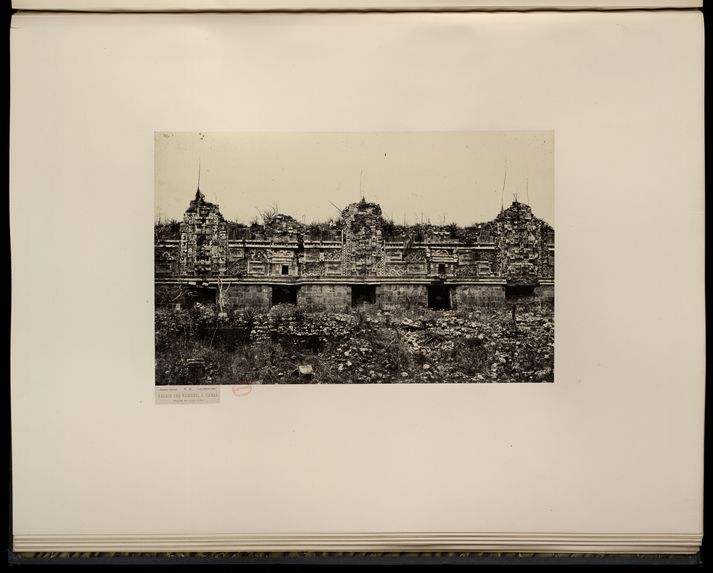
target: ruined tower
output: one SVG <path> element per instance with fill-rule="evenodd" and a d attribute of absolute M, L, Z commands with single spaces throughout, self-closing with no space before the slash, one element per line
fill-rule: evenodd
<path fill-rule="evenodd" d="M 206 201 L 203 193 L 198 188 L 195 197 L 190 203 L 180 227 L 180 273 L 184 276 L 194 276 L 225 275 L 228 246 L 227 226 L 218 205 Z"/>
<path fill-rule="evenodd" d="M 554 240 L 554 232 L 548 224 L 534 216 L 529 206 L 516 200 L 496 217 L 495 221 L 498 229 L 496 244 L 499 255 L 498 262 L 500 273 L 506 280 L 508 285 L 518 285 L 537 286 L 541 277 L 548 275 L 552 272 L 548 255 L 549 242 Z"/>
<path fill-rule="evenodd" d="M 382 275 L 384 270 L 385 248 L 383 233 L 383 220 L 381 207 L 377 204 L 366 202 L 363 198 L 360 202 L 351 204 L 342 211 L 343 260 L 343 274 L 347 276 L 377 276 Z"/>

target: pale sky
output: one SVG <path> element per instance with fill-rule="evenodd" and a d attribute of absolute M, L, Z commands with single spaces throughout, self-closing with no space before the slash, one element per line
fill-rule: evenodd
<path fill-rule="evenodd" d="M 507 208 L 516 193 L 519 200 L 531 206 L 535 215 L 554 226 L 554 133 L 550 131 L 523 132 L 243 133 L 181 133 L 161 132 L 155 133 L 155 215 L 158 220 L 181 219 L 195 193 L 200 165 L 200 187 L 207 200 L 218 204 L 225 219 L 248 223 L 262 211 L 276 204 L 280 211 L 308 224 L 338 217 L 338 211 L 330 202 L 341 209 L 364 196 L 367 201 L 380 203 L 384 216 L 399 224 L 420 222 L 470 224 L 493 219 L 500 210 L 502 200 Z"/>

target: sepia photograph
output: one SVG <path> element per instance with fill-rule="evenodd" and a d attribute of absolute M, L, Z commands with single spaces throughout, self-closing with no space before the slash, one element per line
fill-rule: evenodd
<path fill-rule="evenodd" d="M 501 132 L 247 133 L 155 132 L 154 305 L 156 385 L 443 383 L 554 383 L 554 131 Z"/>
<path fill-rule="evenodd" d="M 12 319 L 7 409 L 12 411 L 9 564 L 183 562 L 338 564 L 589 562 L 700 563 L 704 524 L 704 445 L 706 382 L 705 263 L 704 18 L 696 9 L 527 9 L 503 0 L 495 11 L 461 0 L 462 9 L 411 10 L 373 0 L 362 10 L 297 9 L 302 0 L 267 0 L 296 8 L 271 10 L 263 0 L 132 0 L 122 3 L 99 0 L 14 0 L 11 33 L 9 221 Z"/>

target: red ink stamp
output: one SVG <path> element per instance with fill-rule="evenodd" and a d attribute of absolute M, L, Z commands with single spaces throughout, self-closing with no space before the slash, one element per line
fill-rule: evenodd
<path fill-rule="evenodd" d="M 250 394 L 252 390 L 252 385 L 232 385 L 232 391 L 233 395 L 237 397 L 241 397 L 246 396 Z"/>

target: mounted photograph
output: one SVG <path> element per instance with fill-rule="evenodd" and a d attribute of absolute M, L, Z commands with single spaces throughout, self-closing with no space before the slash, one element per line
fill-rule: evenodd
<path fill-rule="evenodd" d="M 154 307 L 156 385 L 189 385 L 433 383 L 554 383 L 554 131 L 490 132 L 246 133 L 155 132 Z"/>

